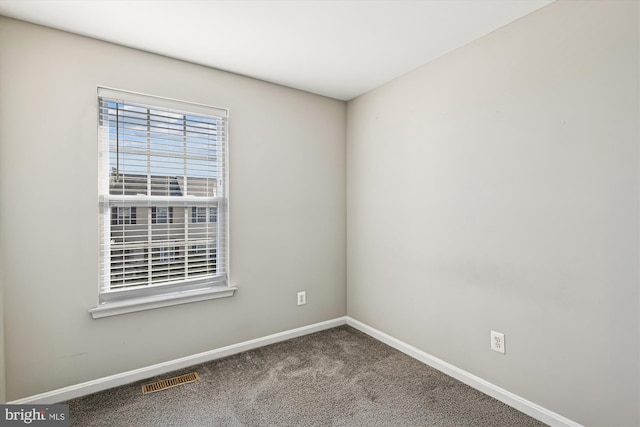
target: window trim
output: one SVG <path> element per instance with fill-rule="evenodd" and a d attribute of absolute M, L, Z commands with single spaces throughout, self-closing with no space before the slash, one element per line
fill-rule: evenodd
<path fill-rule="evenodd" d="M 145 288 L 104 290 L 100 278 L 98 290 L 98 305 L 89 309 L 93 319 L 193 302 L 233 296 L 238 287 L 231 286 L 229 239 L 230 220 L 229 215 L 229 130 L 228 123 L 225 127 L 224 152 L 224 168 L 223 183 L 224 193 L 222 197 L 216 197 L 216 205 L 217 213 L 224 212 L 224 223 L 217 225 L 224 227 L 224 238 L 222 242 L 218 241 L 217 246 L 224 252 L 226 277 L 187 279 L 178 283 L 149 284 Z M 228 109 L 197 103 L 98 86 L 96 100 L 98 122 L 96 128 L 100 133 L 100 98 L 122 99 L 126 102 L 139 103 L 161 108 L 168 108 L 196 114 L 219 115 L 227 122 L 230 114 Z M 136 196 L 110 196 L 100 198 L 100 212 L 102 212 L 106 203 L 115 198 L 132 203 L 128 206 L 159 206 L 168 201 L 169 197 L 159 196 L 147 196 L 142 200 Z M 186 206 L 201 205 L 202 201 L 196 197 L 184 196 L 179 199 Z M 102 162 L 103 152 L 99 147 L 99 162 Z M 167 221 L 172 222 L 171 212 Z M 171 204 L 175 204 L 175 199 L 170 199 Z M 104 178 L 101 176 L 100 186 Z M 100 141 L 99 133 L 96 140 Z M 103 274 L 100 270 L 99 276 Z"/>
<path fill-rule="evenodd" d="M 233 296 L 238 287 L 224 285 L 222 286 L 212 286 L 208 288 L 201 288 L 189 290 L 185 289 L 178 291 L 160 293 L 156 295 L 150 295 L 132 298 L 128 298 L 125 300 L 115 300 L 108 303 L 104 303 L 90 309 L 89 311 L 94 319 L 141 311 L 158 308 L 188 303 Z"/>

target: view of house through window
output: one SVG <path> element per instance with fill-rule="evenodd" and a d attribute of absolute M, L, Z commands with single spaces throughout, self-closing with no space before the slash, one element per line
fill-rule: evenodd
<path fill-rule="evenodd" d="M 215 285 L 226 285 L 226 128 L 226 110 L 107 89 L 99 89 L 100 195 L 101 223 L 101 302 L 122 298 L 129 294 L 139 296 L 144 289 L 152 294 Z"/>

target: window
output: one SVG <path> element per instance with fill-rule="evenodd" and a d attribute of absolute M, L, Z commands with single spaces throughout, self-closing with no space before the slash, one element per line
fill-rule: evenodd
<path fill-rule="evenodd" d="M 111 209 L 111 225 L 131 225 L 136 224 L 136 207 L 124 206 L 113 206 Z"/>
<path fill-rule="evenodd" d="M 176 256 L 178 248 L 174 247 L 161 246 L 159 247 L 153 247 L 153 262 L 158 263 L 164 263 L 176 260 Z"/>
<path fill-rule="evenodd" d="M 192 223 L 202 223 L 209 222 L 213 223 L 217 222 L 217 207 L 214 206 L 210 207 L 192 207 Z"/>
<path fill-rule="evenodd" d="M 173 222 L 173 207 L 152 207 L 152 224 L 167 224 Z"/>
<path fill-rule="evenodd" d="M 192 210 L 192 222 L 195 223 L 205 223 L 207 218 L 206 213 L 206 208 L 204 207 L 193 207 Z"/>
<path fill-rule="evenodd" d="M 100 286 L 98 306 L 90 310 L 94 318 L 192 301 L 232 295 L 235 289 L 229 285 L 227 274 L 228 235 L 227 218 L 227 111 L 212 107 L 104 88 L 98 88 L 99 107 L 100 233 Z"/>

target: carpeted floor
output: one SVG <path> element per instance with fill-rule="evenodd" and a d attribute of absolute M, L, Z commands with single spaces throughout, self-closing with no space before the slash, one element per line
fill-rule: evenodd
<path fill-rule="evenodd" d="M 470 426 L 497 427 L 542 426 L 546 425 L 502 403 L 348 326 L 342 326 L 210 362 L 163 376 L 124 386 L 69 401 L 71 426 L 85 427 L 100 426 L 146 427 L 167 426 Z M 196 370 L 202 377 L 200 381 L 145 395 L 141 393 L 140 385 Z"/>

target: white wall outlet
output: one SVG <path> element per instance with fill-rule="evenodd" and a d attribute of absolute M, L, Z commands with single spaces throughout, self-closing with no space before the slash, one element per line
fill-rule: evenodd
<path fill-rule="evenodd" d="M 302 291 L 297 293 L 297 305 L 305 305 L 306 303 L 306 292 L 304 291 Z"/>
<path fill-rule="evenodd" d="M 505 354 L 505 338 L 503 333 L 500 333 L 495 331 L 491 331 L 491 348 L 492 350 L 500 353 Z"/>

